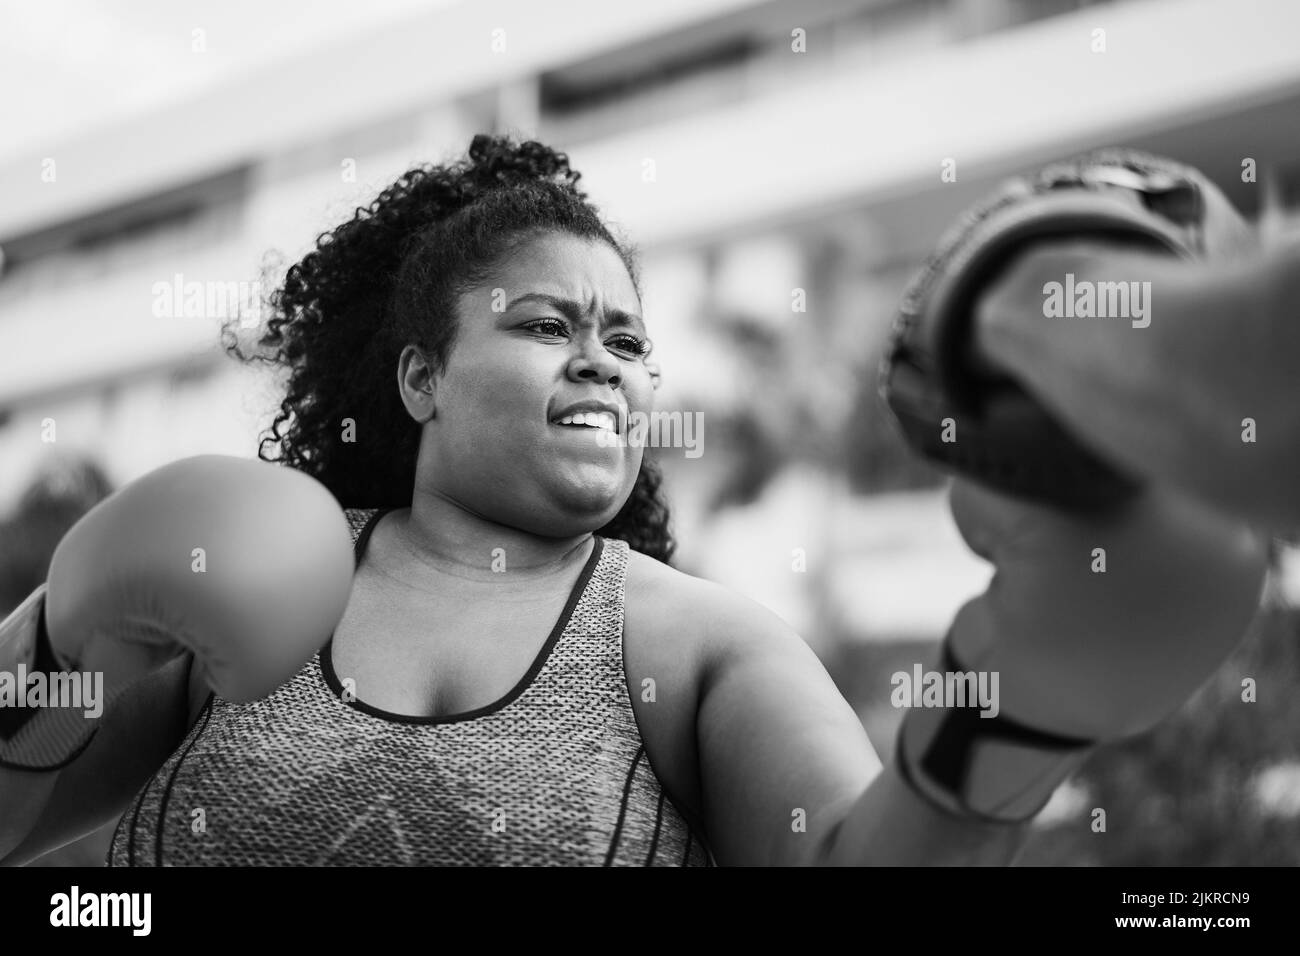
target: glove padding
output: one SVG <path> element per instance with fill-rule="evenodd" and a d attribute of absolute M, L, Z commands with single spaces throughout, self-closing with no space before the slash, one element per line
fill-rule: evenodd
<path fill-rule="evenodd" d="M 1012 379 L 979 366 L 973 359 L 974 313 L 978 298 L 1015 256 L 1035 241 L 1090 238 L 1192 259 L 1213 258 L 1248 243 L 1251 231 L 1218 189 L 1196 170 L 1169 160 L 1131 150 L 1106 149 L 1050 165 L 1033 177 L 1010 180 L 997 193 L 968 210 L 946 235 L 905 293 L 881 372 L 881 392 L 909 444 L 930 459 L 998 491 L 1073 510 L 1089 510 L 1108 506 L 1132 496 L 1140 485 L 1074 438 Z M 955 422 L 955 441 L 944 441 L 945 419 Z"/>

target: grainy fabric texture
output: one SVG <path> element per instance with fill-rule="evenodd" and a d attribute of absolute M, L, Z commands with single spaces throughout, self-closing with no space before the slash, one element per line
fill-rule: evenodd
<path fill-rule="evenodd" d="M 114 866 L 191 865 L 317 866 L 358 865 L 712 865 L 710 854 L 661 789 L 648 761 L 627 691 L 622 648 L 627 543 L 599 537 L 564 610 L 530 670 L 504 698 L 477 711 L 437 718 L 402 717 L 369 707 L 344 692 L 325 648 L 267 699 L 236 704 L 212 695 L 183 743 L 139 793 L 117 826 L 107 859 Z M 382 510 L 348 510 L 358 563 Z"/>

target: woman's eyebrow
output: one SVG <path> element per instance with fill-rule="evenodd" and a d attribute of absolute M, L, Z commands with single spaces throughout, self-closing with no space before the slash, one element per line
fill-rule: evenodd
<path fill-rule="evenodd" d="M 527 293 L 516 298 L 507 305 L 508 310 L 521 303 L 532 301 L 540 302 L 550 305 L 571 321 L 580 322 L 587 313 L 586 307 L 577 301 L 542 293 Z M 638 315 L 615 308 L 604 309 L 606 326 L 620 325 L 632 327 L 644 331 L 643 319 Z"/>

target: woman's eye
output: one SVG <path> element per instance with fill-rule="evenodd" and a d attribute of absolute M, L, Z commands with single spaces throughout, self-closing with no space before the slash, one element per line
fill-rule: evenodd
<path fill-rule="evenodd" d="M 631 335 L 617 335 L 606 341 L 606 346 L 616 351 L 624 352 L 636 357 L 643 357 L 651 351 L 650 341 Z M 563 337 L 569 334 L 568 324 L 558 319 L 550 318 L 542 318 L 525 323 L 523 328 L 548 337 Z"/>
<path fill-rule="evenodd" d="M 561 321 L 554 319 L 541 319 L 528 323 L 525 327 L 531 330 L 539 332 L 548 335 L 564 335 L 567 331 L 567 326 Z"/>
<path fill-rule="evenodd" d="M 626 335 L 620 335 L 610 340 L 608 344 L 613 348 L 630 353 L 637 356 L 644 356 L 650 352 L 650 343 L 646 340 Z"/>

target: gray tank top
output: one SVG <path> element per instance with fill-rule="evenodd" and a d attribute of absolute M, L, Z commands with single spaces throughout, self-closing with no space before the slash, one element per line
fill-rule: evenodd
<path fill-rule="evenodd" d="M 433 718 L 394 715 L 350 698 L 322 652 L 271 695 L 260 701 L 233 704 L 212 694 L 186 739 L 135 798 L 116 828 L 107 859 L 111 866 L 188 865 L 712 865 L 711 855 L 662 790 L 647 758 L 627 690 L 622 649 L 627 543 L 599 537 L 556 625 L 527 673 L 505 697 L 476 711 Z M 347 510 L 358 564 L 381 510 Z"/>

